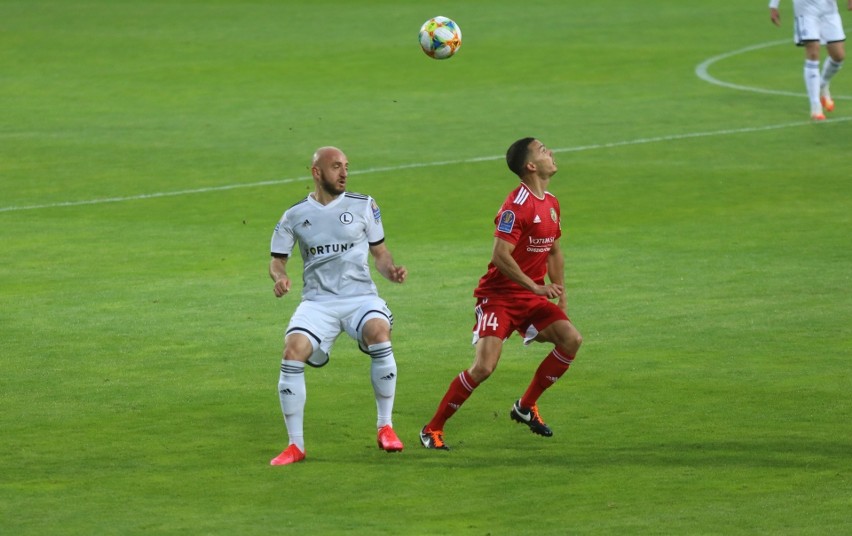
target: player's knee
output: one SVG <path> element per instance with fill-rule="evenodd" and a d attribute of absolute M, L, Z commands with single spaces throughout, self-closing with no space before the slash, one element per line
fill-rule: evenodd
<path fill-rule="evenodd" d="M 578 349 L 582 344 L 583 340 L 582 336 L 578 331 L 574 330 L 574 331 L 571 338 L 574 345 Z"/>
<path fill-rule="evenodd" d="M 368 347 L 380 344 L 387 343 L 391 343 L 390 333 L 389 331 L 384 333 L 374 333 L 369 335 L 365 332 L 362 336 L 363 344 Z"/>
<path fill-rule="evenodd" d="M 379 319 L 372 319 L 365 324 L 365 325 L 361 335 L 364 345 L 369 346 L 382 343 L 390 342 L 390 326 L 386 321 Z"/>
<path fill-rule="evenodd" d="M 289 361 L 296 361 L 305 362 L 310 355 L 311 352 L 303 348 L 291 345 L 286 345 L 283 352 L 283 359 Z"/>
<path fill-rule="evenodd" d="M 285 339 L 285 343 L 283 351 L 283 360 L 306 362 L 314 350 L 313 345 L 306 335 L 299 332 L 291 332 Z"/>
<path fill-rule="evenodd" d="M 559 347 L 571 354 L 575 354 L 579 349 L 583 341 L 582 336 L 577 330 L 572 328 L 563 333 L 557 345 Z"/>
<path fill-rule="evenodd" d="M 804 41 L 805 55 L 805 59 L 813 61 L 818 61 L 820 58 L 820 53 L 821 49 L 819 41 Z"/>
<path fill-rule="evenodd" d="M 478 363 L 473 365 L 468 372 L 473 380 L 478 384 L 480 384 L 489 378 L 496 368 L 496 362 L 494 363 Z"/>

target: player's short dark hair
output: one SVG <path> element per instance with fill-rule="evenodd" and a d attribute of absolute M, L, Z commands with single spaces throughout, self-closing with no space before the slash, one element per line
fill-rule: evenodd
<path fill-rule="evenodd" d="M 529 152 L 529 145 L 537 138 L 531 137 L 525 137 L 514 142 L 509 148 L 506 154 L 507 165 L 511 171 L 520 177 L 522 177 Z"/>

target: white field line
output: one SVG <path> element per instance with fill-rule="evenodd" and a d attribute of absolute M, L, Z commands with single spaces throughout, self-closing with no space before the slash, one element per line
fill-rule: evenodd
<path fill-rule="evenodd" d="M 0 213 L 22 211 L 114 203 L 158 198 L 182 196 L 240 189 L 278 185 L 309 180 L 308 176 L 227 185 L 125 196 L 29 205 L 0 207 Z M 578 152 L 697 138 L 732 135 L 768 131 L 814 125 L 813 121 L 798 121 L 772 125 L 679 134 L 580 146 L 553 149 L 554 153 Z M 405 164 L 401 165 L 371 168 L 351 171 L 349 175 L 361 175 L 421 168 L 464 164 L 504 159 L 504 155 L 496 155 L 454 160 Z M 827 120 L 823 123 L 850 122 L 852 116 Z"/>
<path fill-rule="evenodd" d="M 696 66 L 695 73 L 700 79 L 712 84 L 731 89 L 761 93 L 765 94 L 808 98 L 805 92 L 795 92 L 775 90 L 730 83 L 720 80 L 709 74 L 709 69 L 711 65 L 734 56 L 749 52 L 783 44 L 791 45 L 792 41 L 788 38 L 783 40 L 773 41 L 750 46 L 715 56 L 708 59 Z M 838 95 L 832 95 L 835 100 L 839 99 L 850 100 L 852 96 Z"/>
<path fill-rule="evenodd" d="M 44 209 L 113 203 L 167 197 L 172 197 L 238 189 L 278 185 L 308 180 L 308 175 L 302 177 L 234 184 L 210 187 L 116 197 L 48 203 L 43 204 L 0 207 L 0 213 Z M 681 134 L 565 148 L 553 149 L 555 153 L 584 151 L 703 137 L 720 136 L 798 127 L 813 124 L 809 120 L 758 127 L 753 127 Z M 717 79 L 709 74 L 709 67 L 717 62 L 740 54 L 790 42 L 785 39 L 750 46 L 712 57 L 695 67 L 695 72 L 698 77 L 712 84 L 732 89 L 777 95 L 803 97 L 805 93 L 798 93 L 766 89 L 729 83 Z M 421 168 L 489 161 L 503 159 L 502 155 L 455 160 L 416 163 L 352 171 L 349 175 L 356 175 Z M 851 117 L 827 120 L 826 123 L 850 121 Z M 838 95 L 834 99 L 852 99 L 848 96 Z"/>

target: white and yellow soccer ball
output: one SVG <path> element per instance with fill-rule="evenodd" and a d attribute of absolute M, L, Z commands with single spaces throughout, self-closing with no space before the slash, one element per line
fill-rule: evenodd
<path fill-rule="evenodd" d="M 419 40 L 422 50 L 429 56 L 435 59 L 446 59 L 451 57 L 460 49 L 462 42 L 462 33 L 457 23 L 449 18 L 442 16 L 437 16 L 426 21 L 421 27 L 419 33 Z"/>

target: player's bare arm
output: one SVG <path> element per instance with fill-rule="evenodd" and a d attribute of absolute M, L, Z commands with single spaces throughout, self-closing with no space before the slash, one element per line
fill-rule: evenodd
<path fill-rule="evenodd" d="M 781 22 L 779 9 L 775 8 L 770 8 L 770 18 L 773 23 L 777 26 L 780 26 Z M 850 5 L 852 5 L 852 0 L 850 0 Z"/>
<path fill-rule="evenodd" d="M 269 271 L 270 276 L 275 283 L 273 290 L 276 297 L 280 298 L 289 292 L 291 286 L 291 282 L 287 274 L 286 269 L 287 258 L 283 257 L 273 257 L 270 262 Z"/>
<path fill-rule="evenodd" d="M 770 19 L 776 26 L 780 26 L 780 14 L 779 9 L 780 0 L 769 0 Z"/>
<path fill-rule="evenodd" d="M 541 295 L 550 298 L 557 298 L 563 294 L 563 286 L 560 284 L 552 283 L 544 285 L 539 285 L 523 272 L 515 260 L 512 256 L 515 246 L 509 242 L 495 237 L 492 258 L 493 263 L 501 273 L 513 281 L 537 295 Z"/>
<path fill-rule="evenodd" d="M 403 283 L 407 276 L 407 269 L 403 266 L 395 265 L 393 259 L 392 255 L 384 243 L 374 246 L 370 246 L 370 251 L 375 260 L 375 266 L 381 275 L 392 282 L 399 283 Z"/>
<path fill-rule="evenodd" d="M 558 239 L 552 246 L 547 259 L 547 269 L 548 277 L 552 283 L 557 285 L 563 289 L 563 292 L 559 294 L 557 305 L 567 312 L 566 294 L 564 291 L 564 259 Z"/>

